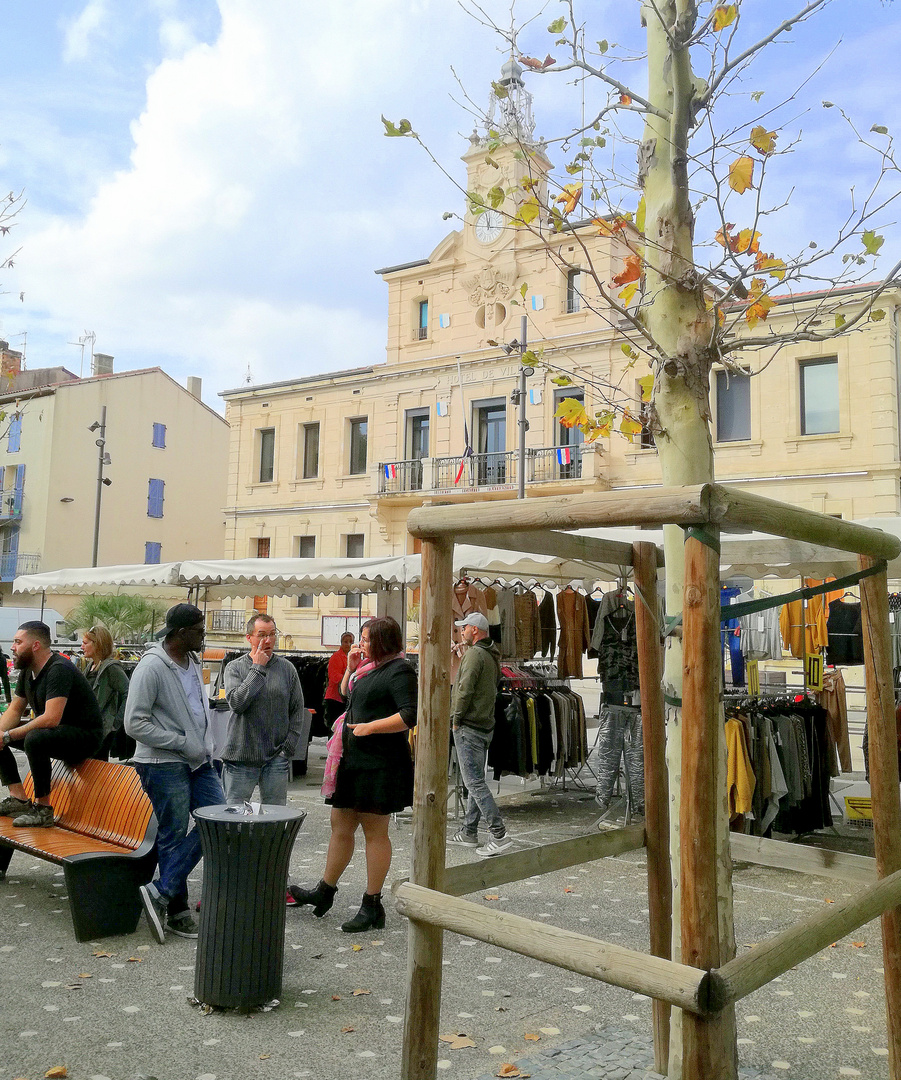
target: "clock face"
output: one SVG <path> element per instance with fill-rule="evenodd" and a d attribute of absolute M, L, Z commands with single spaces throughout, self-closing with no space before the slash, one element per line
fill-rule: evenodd
<path fill-rule="evenodd" d="M 489 243 L 495 240 L 500 236 L 503 226 L 503 218 L 497 210 L 487 209 L 479 216 L 475 224 L 475 234 L 478 241 L 482 243 Z"/>

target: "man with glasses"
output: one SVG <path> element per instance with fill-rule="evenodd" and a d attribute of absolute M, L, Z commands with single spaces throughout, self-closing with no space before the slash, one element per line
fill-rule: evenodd
<path fill-rule="evenodd" d="M 226 699 L 232 714 L 229 721 L 226 744 L 222 752 L 224 789 L 229 803 L 240 803 L 248 799 L 258 786 L 261 803 L 285 805 L 292 758 L 301 739 L 307 742 L 309 735 L 309 723 L 298 674 L 291 662 L 273 652 L 279 635 L 272 617 L 265 614 L 255 614 L 248 621 L 245 633 L 251 651 L 228 664 L 225 673 Z"/>

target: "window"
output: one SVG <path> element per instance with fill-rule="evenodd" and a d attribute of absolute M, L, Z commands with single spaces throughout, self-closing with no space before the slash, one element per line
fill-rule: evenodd
<path fill-rule="evenodd" d="M 643 389 L 640 383 L 636 381 L 635 388 L 635 397 L 639 404 L 637 420 L 642 424 L 641 430 L 637 437 L 638 445 L 641 449 L 655 449 L 656 445 L 651 423 L 652 412 L 651 407 L 652 403 L 643 400 Z"/>
<path fill-rule="evenodd" d="M 716 438 L 718 442 L 730 442 L 751 439 L 750 410 L 750 375 L 717 370 L 716 375 Z"/>
<path fill-rule="evenodd" d="M 303 479 L 319 477 L 319 445 L 320 427 L 319 422 L 302 424 L 302 474 Z"/>
<path fill-rule="evenodd" d="M 21 447 L 22 414 L 16 412 L 10 420 L 8 432 L 8 452 L 18 452 Z"/>
<path fill-rule="evenodd" d="M 259 429 L 259 483 L 270 483 L 274 480 L 275 428 Z"/>
<path fill-rule="evenodd" d="M 270 558 L 270 553 L 271 541 L 269 537 L 260 537 L 255 540 L 257 558 Z"/>
<path fill-rule="evenodd" d="M 149 479 L 147 516 L 155 518 L 162 518 L 163 514 L 165 483 L 163 479 Z"/>
<path fill-rule="evenodd" d="M 149 565 L 152 564 L 159 564 L 161 561 L 161 543 L 157 542 L 145 542 L 145 546 L 144 563 Z"/>
<path fill-rule="evenodd" d="M 838 358 L 824 360 L 801 362 L 800 369 L 801 410 L 801 434 L 806 435 L 831 433 L 840 431 L 838 372 Z"/>
<path fill-rule="evenodd" d="M 429 456 L 429 438 L 430 418 L 428 408 L 407 411 L 406 418 L 405 456 L 409 463 L 409 490 L 421 490 L 423 485 L 423 470 L 422 461 Z"/>
<path fill-rule="evenodd" d="M 303 559 L 308 559 L 315 558 L 316 552 L 316 540 L 315 536 L 303 536 L 297 538 L 297 557 Z M 297 606 L 301 608 L 312 608 L 314 605 L 314 595 L 310 592 L 302 593 L 297 596 Z M 318 430 L 318 424 L 316 426 Z"/>
<path fill-rule="evenodd" d="M 429 305 L 428 300 L 422 300 L 418 302 L 418 320 L 417 335 L 419 340 L 425 340 L 428 336 L 428 309 Z"/>
<path fill-rule="evenodd" d="M 364 538 L 363 534 L 348 534 L 345 538 L 345 554 L 347 558 L 362 558 L 364 555 Z M 362 594 L 358 592 L 345 594 L 345 608 L 349 608 L 357 610 L 361 610 L 362 604 Z"/>
<path fill-rule="evenodd" d="M 556 446 L 564 447 L 581 445 L 584 441 L 584 434 L 579 426 L 567 427 L 558 421 L 557 430 Z M 579 388 L 555 389 L 554 396 L 554 410 L 555 414 L 562 401 L 569 399 L 574 399 L 584 404 L 584 390 Z"/>
<path fill-rule="evenodd" d="M 576 269 L 568 271 L 566 282 L 566 304 L 565 311 L 568 313 L 575 313 L 581 311 L 581 279 L 582 275 L 581 271 Z"/>
<path fill-rule="evenodd" d="M 506 403 L 503 399 L 484 403 L 477 406 L 474 411 L 475 452 L 478 456 L 476 460 L 477 485 L 503 485 L 507 482 L 506 429 Z"/>
<path fill-rule="evenodd" d="M 158 448 L 165 448 L 166 444 L 166 425 L 159 423 L 153 423 L 152 446 Z"/>
<path fill-rule="evenodd" d="M 349 473 L 354 475 L 365 473 L 367 465 L 367 443 L 368 419 L 364 417 L 350 420 L 350 429 Z"/>

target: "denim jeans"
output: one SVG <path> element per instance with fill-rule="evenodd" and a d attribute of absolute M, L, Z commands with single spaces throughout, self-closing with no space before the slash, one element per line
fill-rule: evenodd
<path fill-rule="evenodd" d="M 242 764 L 224 761 L 222 778 L 227 802 L 231 804 L 241 803 L 249 799 L 255 788 L 259 785 L 260 801 L 265 804 L 286 805 L 290 766 L 291 762 L 280 753 L 261 766 Z"/>
<path fill-rule="evenodd" d="M 166 901 L 187 901 L 187 877 L 201 859 L 200 839 L 196 828 L 191 828 L 191 811 L 206 806 L 224 804 L 225 798 L 218 775 L 209 763 L 192 772 L 186 763 L 168 762 L 164 763 L 134 763 L 157 819 L 157 845 L 158 875 L 153 884 Z"/>
<path fill-rule="evenodd" d="M 484 815 L 489 830 L 495 837 L 500 838 L 506 835 L 505 825 L 485 778 L 487 752 L 493 734 L 462 726 L 453 729 L 453 735 L 461 777 L 467 789 L 468 797 L 463 822 L 463 831 L 473 836 L 477 834 L 480 819 Z"/>

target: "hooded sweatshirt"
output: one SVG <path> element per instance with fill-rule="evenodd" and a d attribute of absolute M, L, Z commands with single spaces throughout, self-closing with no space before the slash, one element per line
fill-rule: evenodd
<path fill-rule="evenodd" d="M 500 652 L 496 643 L 489 638 L 482 638 L 466 651 L 461 662 L 452 691 L 451 710 L 450 716 L 452 727 L 464 726 L 474 728 L 485 733 L 491 733 L 494 728 L 494 714 L 498 683 L 500 678 Z"/>
<path fill-rule="evenodd" d="M 188 672 L 198 683 L 204 715 L 198 717 L 192 709 L 183 682 L 185 672 L 166 652 L 162 644 L 158 643 L 148 650 L 137 665 L 130 681 L 125 713 L 125 730 L 138 744 L 133 760 L 142 763 L 186 763 L 192 771 L 210 761 L 212 747 L 207 696 L 202 683 L 200 667 L 192 658 L 188 660 Z"/>

